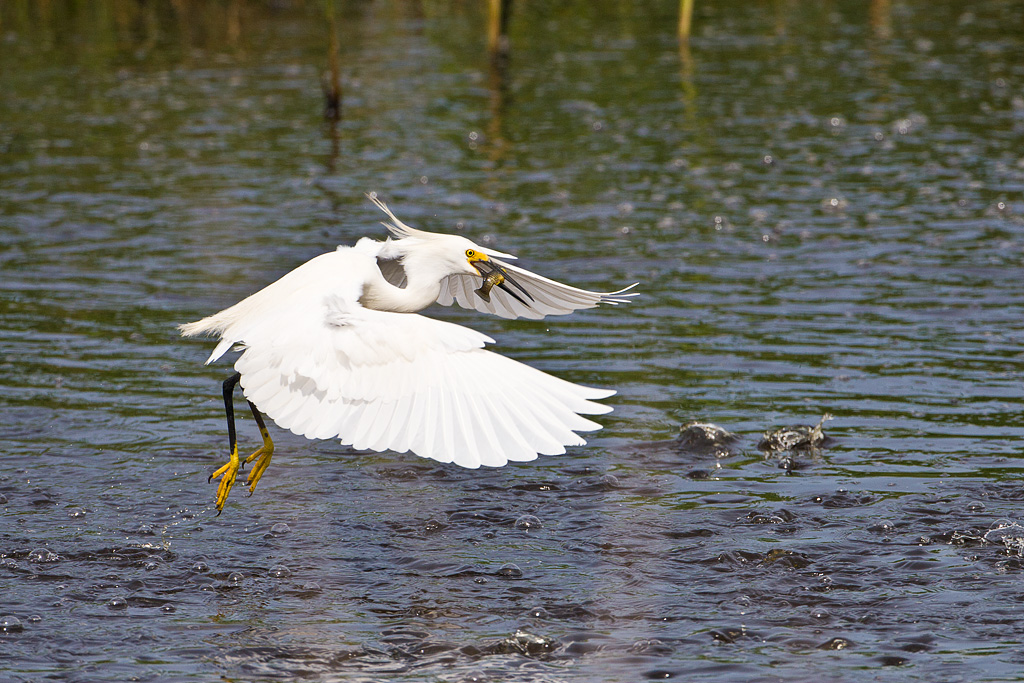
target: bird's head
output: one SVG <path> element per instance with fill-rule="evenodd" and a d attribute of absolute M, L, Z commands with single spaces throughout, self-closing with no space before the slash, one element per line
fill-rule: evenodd
<path fill-rule="evenodd" d="M 376 195 L 367 195 L 392 221 L 383 223 L 395 239 L 394 248 L 401 255 L 406 271 L 413 270 L 426 279 L 442 279 L 451 275 L 472 275 L 482 277 L 482 286 L 477 292 L 484 300 L 489 301 L 489 292 L 495 285 L 523 303 L 527 303 L 507 285 L 515 286 L 521 293 L 532 299 L 523 287 L 516 281 L 496 258 L 515 259 L 513 255 L 483 247 L 462 236 L 433 233 L 415 229 L 401 222 Z"/>
<path fill-rule="evenodd" d="M 403 238 L 397 243 L 408 257 L 433 262 L 444 275 L 486 275 L 498 266 L 491 256 L 515 257 L 483 247 L 462 236 L 433 233 L 419 231 L 418 234 Z"/>
<path fill-rule="evenodd" d="M 521 284 L 516 281 L 500 261 L 491 258 L 491 255 L 509 257 L 509 255 L 491 251 L 482 251 L 480 247 L 473 245 L 464 252 L 467 260 L 470 265 L 483 279 L 481 287 L 475 291 L 483 300 L 490 302 L 490 291 L 496 286 L 524 305 L 530 306 L 514 289 L 508 286 L 511 285 L 532 301 L 534 299 Z"/>
<path fill-rule="evenodd" d="M 479 274 L 483 275 L 490 270 L 490 264 L 494 264 L 493 263 L 488 253 L 479 246 L 463 238 L 464 244 L 458 245 L 462 248 L 462 253 L 459 259 L 465 264 L 461 273 L 466 274 L 475 275 Z"/>
<path fill-rule="evenodd" d="M 394 243 L 394 248 L 403 254 L 403 264 L 407 272 L 415 272 L 421 279 L 439 281 L 451 275 L 466 275 L 480 277 L 481 287 L 476 292 L 487 302 L 492 288 L 497 287 L 526 305 L 523 297 L 532 298 L 497 257 L 514 259 L 514 256 L 483 247 L 461 236 L 430 233 L 418 230 L 418 234 L 406 236 Z"/>

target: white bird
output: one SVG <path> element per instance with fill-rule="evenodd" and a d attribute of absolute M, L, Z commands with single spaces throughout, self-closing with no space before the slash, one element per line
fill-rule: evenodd
<path fill-rule="evenodd" d="M 482 348 L 493 339 L 467 328 L 415 314 L 433 303 L 458 305 L 507 318 L 533 318 L 628 301 L 630 287 L 611 293 L 590 292 L 555 282 L 500 260 L 516 258 L 481 246 L 463 237 L 416 230 L 399 221 L 381 200 L 367 195 L 391 220 L 384 224 L 393 237 L 381 242 L 367 238 L 314 258 L 228 309 L 179 328 L 183 336 L 214 334 L 221 339 L 205 363 L 210 364 L 236 345 L 242 352 L 223 388 L 231 458 L 209 477 L 219 479 L 216 508 L 222 510 L 240 467 L 233 414 L 233 390 L 240 383 L 265 443 L 244 461 L 257 461 L 246 480 L 251 494 L 273 456 L 274 446 L 260 413 L 266 414 L 279 426 L 311 439 L 337 438 L 359 450 L 407 452 L 462 467 L 497 466 L 565 452 L 565 447 L 586 444 L 575 432 L 594 431 L 601 426 L 581 415 L 608 413 L 612 408 L 595 402 L 616 392 L 573 384 Z"/>

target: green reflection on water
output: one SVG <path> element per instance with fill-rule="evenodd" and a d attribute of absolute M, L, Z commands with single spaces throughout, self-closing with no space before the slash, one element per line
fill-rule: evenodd
<path fill-rule="evenodd" d="M 215 620 L 234 626 L 202 646 L 203 663 L 244 661 L 229 673 L 280 661 L 291 676 L 309 661 L 332 672 L 349 660 L 336 644 L 378 643 L 384 630 L 409 623 L 453 642 L 460 676 L 486 657 L 466 655 L 515 629 L 538 595 L 567 615 L 532 623 L 569 641 L 573 630 L 602 634 L 601 646 L 548 661 L 516 659 L 516 666 L 580 667 L 622 680 L 637 676 L 636 656 L 666 666 L 708 660 L 706 630 L 751 623 L 764 639 L 717 648 L 717 659 L 785 678 L 812 678 L 815 665 L 874 676 L 877 657 L 913 627 L 942 644 L 912 666 L 939 679 L 967 659 L 1017 673 L 1010 655 L 979 647 L 989 638 L 1019 641 L 1004 612 L 1019 596 L 1017 570 L 1000 547 L 973 545 L 974 560 L 942 539 L 1019 514 L 1024 244 L 1019 3 L 697 2 L 693 38 L 682 52 L 675 38 L 676 2 L 516 2 L 507 63 L 497 69 L 486 50 L 486 3 L 338 2 L 337 28 L 344 101 L 339 122 L 325 121 L 321 85 L 329 44 L 321 2 L 123 2 L 0 2 L 0 363 L 5 431 L 0 485 L 18 519 L 0 533 L 5 544 L 70 546 L 59 580 L 82 598 L 63 613 L 43 581 L 0 575 L 9 604 L 49 610 L 43 623 L 95 659 L 138 654 L 137 634 L 106 612 L 89 623 L 81 615 L 110 599 L 109 548 L 136 541 L 136 518 L 179 524 L 156 571 L 125 564 L 139 595 L 175 601 L 180 611 L 156 647 L 183 678 L 194 668 L 194 629 Z M 228 366 L 202 367 L 210 344 L 179 340 L 174 325 L 219 310 L 323 250 L 381 230 L 362 193 L 379 191 L 409 224 L 488 238 L 542 273 L 599 290 L 641 280 L 642 297 L 631 305 L 540 322 L 507 322 L 449 309 L 430 312 L 494 335 L 499 350 L 577 381 L 617 388 L 616 408 L 585 450 L 495 472 L 455 472 L 394 454 L 367 455 L 282 434 L 276 477 L 215 522 L 185 512 L 210 508 L 206 474 L 223 455 L 224 429 L 218 390 Z M 827 410 L 835 447 L 798 456 L 792 472 L 755 449 L 762 431 L 785 424 L 816 422 Z M 671 438 L 682 421 L 711 420 L 743 435 L 739 454 L 719 460 L 641 442 Z M 190 566 L 203 553 L 223 570 L 247 572 L 242 589 L 202 591 Z M 318 598 L 258 574 L 290 553 L 298 574 L 324 583 Z M 34 663 L 67 644 L 47 636 L 4 643 Z M 822 662 L 818 648 L 834 632 L 855 642 L 851 659 Z M 762 550 L 768 544 L 805 553 L 814 565 L 787 569 Z M 543 531 L 519 537 L 510 523 L 526 510 L 543 518 Z M 511 558 L 528 570 L 522 582 L 495 581 L 492 570 Z M 362 653 L 353 665 L 378 674 L 399 659 Z M 671 644 L 662 658 L 630 648 L 651 636 Z M 136 624 L 165 623 L 139 600 L 127 612 Z M 834 621 L 808 621 L 809 598 L 830 606 Z M 905 563 L 912 557 L 954 569 L 931 577 Z M 265 527 L 285 517 L 298 533 L 268 539 Z M 409 674 L 450 676 L 440 659 Z M 102 644 L 82 647 L 84 624 L 96 625 Z M 975 600 L 951 618 L 942 600 Z M 70 526 L 63 505 L 89 512 Z M 760 524 L 783 507 L 783 524 Z M 617 484 L 587 482 L 609 471 Z"/>

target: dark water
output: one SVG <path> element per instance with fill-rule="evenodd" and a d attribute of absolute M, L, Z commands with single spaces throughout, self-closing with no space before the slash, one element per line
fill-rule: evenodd
<path fill-rule="evenodd" d="M 697 2 L 694 40 L 682 51 L 674 37 L 675 3 L 515 3 L 507 64 L 493 67 L 486 53 L 486 11 L 472 3 L 341 2 L 337 15 L 343 92 L 341 121 L 325 123 L 320 78 L 328 59 L 320 3 L 110 2 L 0 3 L 0 406 L 0 680 L 657 681 L 1006 681 L 1024 677 L 1024 486 L 1021 365 L 1024 243 L 1024 6 L 1019 2 Z M 526 267 L 595 290 L 642 282 L 636 303 L 537 322 L 509 322 L 446 309 L 431 312 L 495 336 L 500 351 L 573 380 L 620 390 L 603 432 L 568 455 L 496 470 L 468 471 L 398 454 L 365 454 L 275 431 L 279 455 L 252 499 L 237 488 L 222 516 L 214 518 L 208 474 L 227 456 L 219 389 L 229 366 L 202 367 L 211 345 L 178 339 L 174 326 L 225 307 L 319 252 L 382 230 L 363 192 L 378 191 L 409 224 L 464 233 L 520 255 Z M 766 428 L 815 423 L 827 411 L 829 448 L 766 456 L 755 445 Z M 733 453 L 718 457 L 673 446 L 680 423 L 709 420 L 742 435 Z M 252 420 L 241 420 L 244 447 L 259 443 Z"/>

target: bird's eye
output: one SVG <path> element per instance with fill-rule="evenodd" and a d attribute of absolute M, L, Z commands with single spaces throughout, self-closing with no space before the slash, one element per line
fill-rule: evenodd
<path fill-rule="evenodd" d="M 472 258 L 476 256 L 476 252 L 472 249 L 468 249 L 465 253 L 468 258 Z"/>

